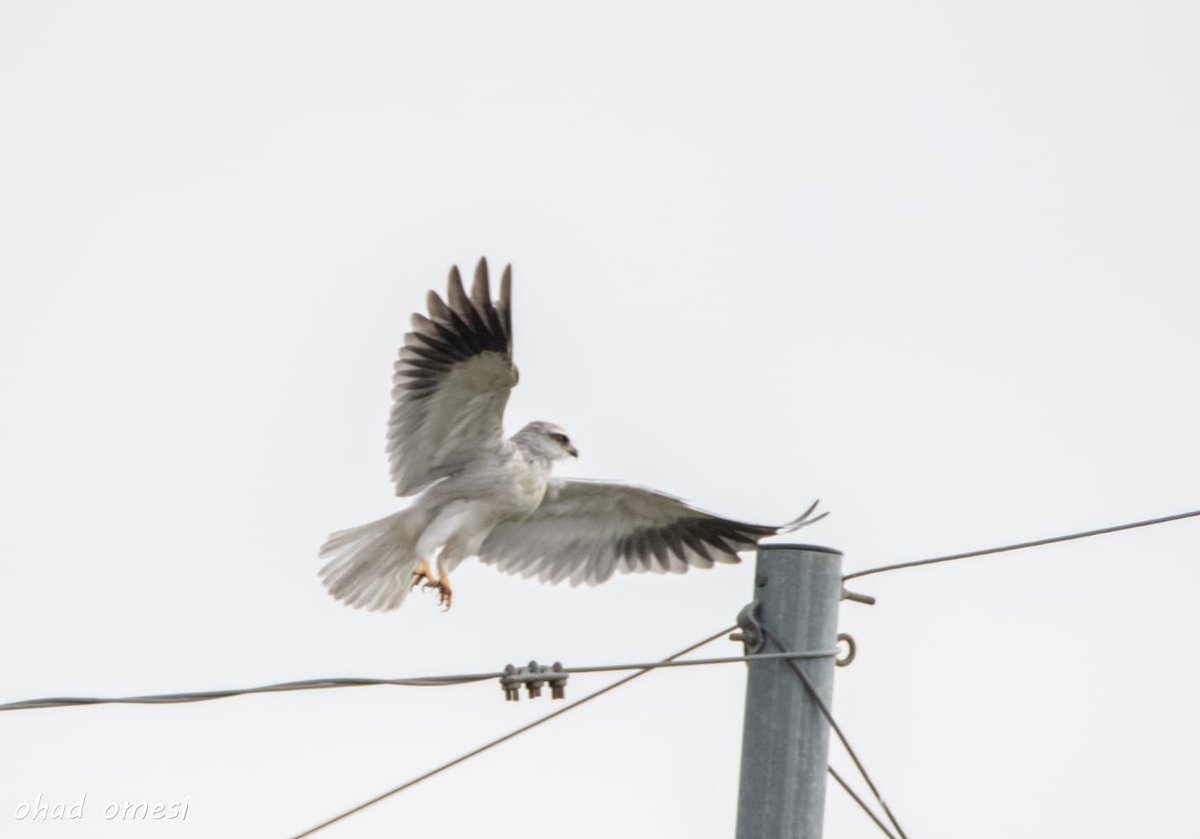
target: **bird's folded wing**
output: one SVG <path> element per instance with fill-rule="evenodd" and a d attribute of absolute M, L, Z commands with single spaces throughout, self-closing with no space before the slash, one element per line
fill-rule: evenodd
<path fill-rule="evenodd" d="M 457 268 L 451 268 L 446 301 L 431 290 L 427 300 L 429 315 L 413 314 L 412 331 L 406 334 L 395 369 L 387 448 L 392 476 L 398 496 L 409 495 L 458 470 L 463 464 L 503 446 L 502 417 L 511 391 L 519 376 L 512 360 L 511 268 L 506 268 L 501 281 L 499 302 L 491 299 L 486 260 L 479 261 L 470 295 L 466 294 Z"/>
<path fill-rule="evenodd" d="M 754 548 L 763 537 L 797 529 L 824 516 L 811 517 L 815 504 L 801 517 L 783 526 L 756 525 L 719 517 L 694 508 L 679 499 L 649 489 L 608 482 L 553 479 L 542 505 L 527 518 L 502 522 L 493 529 L 480 548 L 479 558 L 505 572 L 555 583 L 567 580 L 573 585 L 603 583 L 616 572 L 686 572 L 690 566 L 709 568 L 715 563 L 737 563 L 737 552 Z"/>

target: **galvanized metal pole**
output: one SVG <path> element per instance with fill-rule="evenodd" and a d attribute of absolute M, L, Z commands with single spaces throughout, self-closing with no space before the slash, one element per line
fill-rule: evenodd
<path fill-rule="evenodd" d="M 749 662 L 736 836 L 740 839 L 817 839 L 822 835 L 829 738 L 829 725 L 801 679 L 786 660 Z M 833 649 L 837 642 L 837 614 L 842 592 L 841 553 L 828 548 L 796 545 L 768 545 L 758 550 L 755 586 L 755 615 L 764 630 L 793 652 Z M 827 705 L 831 708 L 835 662 L 832 657 L 793 661 L 802 670 Z M 761 651 L 777 652 L 769 639 Z"/>

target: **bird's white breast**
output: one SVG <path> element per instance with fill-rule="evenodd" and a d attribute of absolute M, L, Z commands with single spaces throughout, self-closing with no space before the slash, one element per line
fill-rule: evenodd
<path fill-rule="evenodd" d="M 512 513 L 518 515 L 526 515 L 533 512 L 542 502 L 548 486 L 550 469 L 549 464 L 543 460 L 530 459 L 522 452 L 517 451 L 512 460 L 510 470 Z"/>

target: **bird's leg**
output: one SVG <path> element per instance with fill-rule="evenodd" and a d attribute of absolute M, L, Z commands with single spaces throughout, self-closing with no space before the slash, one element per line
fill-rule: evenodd
<path fill-rule="evenodd" d="M 452 590 L 447 569 L 442 565 L 440 553 L 435 564 L 436 570 L 436 580 L 432 572 L 426 571 L 429 582 L 425 587 L 431 587 L 437 590 L 439 596 L 438 603 L 445 611 L 450 608 L 452 600 Z"/>
<path fill-rule="evenodd" d="M 439 587 L 438 580 L 434 577 L 430 564 L 426 561 L 422 561 L 413 572 L 410 590 L 414 589 L 419 585 L 425 590 L 431 587 Z"/>
<path fill-rule="evenodd" d="M 435 586 L 439 594 L 439 605 L 444 607 L 444 610 L 450 610 L 452 599 L 452 590 L 448 574 L 443 570 L 439 569 L 439 576 Z"/>

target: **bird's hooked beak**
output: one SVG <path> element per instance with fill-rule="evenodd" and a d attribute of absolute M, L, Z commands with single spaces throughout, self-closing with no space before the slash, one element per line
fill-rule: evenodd
<path fill-rule="evenodd" d="M 568 444 L 565 449 L 568 454 L 574 458 L 578 459 L 578 452 L 576 448 L 573 444 Z"/>

